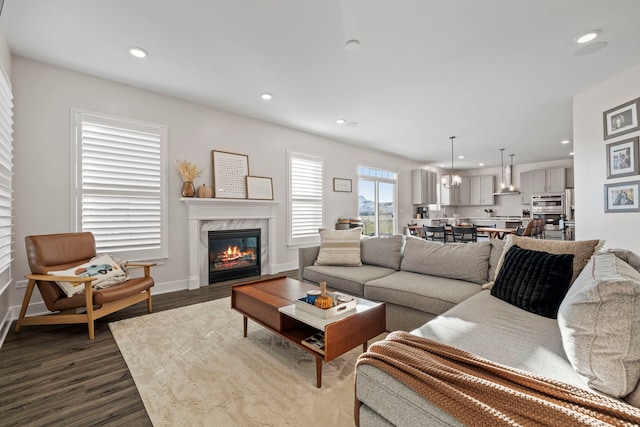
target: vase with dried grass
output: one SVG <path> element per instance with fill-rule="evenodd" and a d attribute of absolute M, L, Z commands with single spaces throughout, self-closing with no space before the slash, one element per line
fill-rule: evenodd
<path fill-rule="evenodd" d="M 176 164 L 177 169 L 183 181 L 181 193 L 183 197 L 195 197 L 196 191 L 193 182 L 196 178 L 200 176 L 202 172 L 202 169 L 199 169 L 196 165 L 184 160 L 180 161 L 177 161 Z"/>

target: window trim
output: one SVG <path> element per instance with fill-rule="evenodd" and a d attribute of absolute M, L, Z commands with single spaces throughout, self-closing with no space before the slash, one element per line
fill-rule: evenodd
<path fill-rule="evenodd" d="M 165 125 L 133 119 L 76 108 L 70 108 L 70 124 L 71 146 L 70 152 L 72 171 L 70 187 L 71 193 L 70 201 L 71 205 L 70 226 L 71 231 L 82 231 L 82 195 L 80 185 L 82 181 L 81 154 L 79 147 L 82 142 L 82 129 L 83 117 L 93 117 L 105 124 L 110 122 L 122 126 L 128 126 L 133 130 L 139 130 L 152 128 L 157 131 L 160 136 L 160 226 L 160 247 L 153 256 L 140 250 L 122 251 L 117 252 L 117 256 L 133 261 L 162 261 L 167 259 L 169 251 L 168 224 L 168 187 L 167 183 L 168 169 L 167 153 L 168 149 L 168 127 Z"/>

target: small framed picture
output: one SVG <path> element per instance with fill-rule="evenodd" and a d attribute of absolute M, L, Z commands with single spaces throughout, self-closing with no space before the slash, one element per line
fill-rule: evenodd
<path fill-rule="evenodd" d="M 640 194 L 640 181 L 630 181 L 613 184 L 605 184 L 604 188 L 605 208 L 605 212 L 640 212 L 639 198 Z"/>
<path fill-rule="evenodd" d="M 633 132 L 640 129 L 638 122 L 638 110 L 640 106 L 640 98 L 628 102 L 612 109 L 608 110 L 603 113 L 604 139 L 608 139 Z"/>
<path fill-rule="evenodd" d="M 246 176 L 247 197 L 248 199 L 265 200 L 273 200 L 273 191 L 272 178 L 268 177 L 250 176 Z"/>
<path fill-rule="evenodd" d="M 336 192 L 352 192 L 352 179 L 334 178 L 333 181 L 333 191 Z"/>
<path fill-rule="evenodd" d="M 629 139 L 618 142 L 607 144 L 607 179 L 640 174 L 639 165 L 639 155 L 638 151 L 639 145 L 639 137 Z"/>

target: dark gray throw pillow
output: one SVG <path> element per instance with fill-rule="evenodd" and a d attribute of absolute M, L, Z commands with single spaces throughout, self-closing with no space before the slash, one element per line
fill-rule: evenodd
<path fill-rule="evenodd" d="M 573 254 L 551 254 L 546 252 L 523 249 L 514 244 L 506 253 L 502 267 L 499 272 L 491 291 L 492 295 L 509 303 L 530 312 L 549 318 L 557 318 L 558 309 L 569 287 L 573 272 Z"/>

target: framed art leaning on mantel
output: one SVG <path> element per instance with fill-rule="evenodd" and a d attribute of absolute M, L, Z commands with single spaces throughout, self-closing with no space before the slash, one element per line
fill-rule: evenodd
<path fill-rule="evenodd" d="M 255 200 L 273 200 L 273 191 L 272 178 L 268 177 L 250 176 L 246 176 L 247 198 Z"/>
<path fill-rule="evenodd" d="M 213 173 L 213 192 L 214 198 L 247 199 L 246 181 L 245 177 L 249 175 L 248 155 L 246 155 L 214 150 L 212 151 Z"/>

